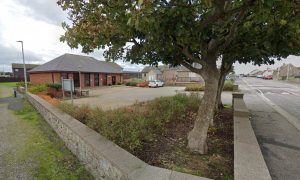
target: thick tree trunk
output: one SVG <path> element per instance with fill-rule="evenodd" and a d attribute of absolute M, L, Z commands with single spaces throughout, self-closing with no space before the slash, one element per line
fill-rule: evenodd
<path fill-rule="evenodd" d="M 207 133 L 210 123 L 213 122 L 214 114 L 216 99 L 217 91 L 218 87 L 219 73 L 216 69 L 214 72 L 210 72 L 204 80 L 205 82 L 205 88 L 204 95 L 201 102 L 195 122 L 193 129 L 189 132 L 188 137 L 188 147 L 192 152 L 196 152 L 202 154 L 203 154 L 207 153 L 208 149 L 206 140 L 207 138 Z"/>
<path fill-rule="evenodd" d="M 216 101 L 215 112 L 217 113 L 224 107 L 221 99 L 221 95 L 223 90 L 226 76 L 226 74 L 221 74 L 219 79 L 218 86 Z"/>
<path fill-rule="evenodd" d="M 230 71 L 232 68 L 232 63 L 228 63 L 230 64 L 224 62 L 226 57 L 223 57 L 222 65 L 220 71 L 220 76 L 218 84 L 218 89 L 216 99 L 215 113 L 217 113 L 223 108 L 224 108 L 221 98 L 221 96 L 224 86 L 225 80 L 227 75 Z"/>

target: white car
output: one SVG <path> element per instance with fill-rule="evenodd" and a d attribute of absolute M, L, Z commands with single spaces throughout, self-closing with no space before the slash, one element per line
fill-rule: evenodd
<path fill-rule="evenodd" d="M 164 84 L 165 83 L 159 80 L 152 80 L 154 81 L 150 81 L 148 85 L 150 89 L 150 87 L 163 87 Z"/>

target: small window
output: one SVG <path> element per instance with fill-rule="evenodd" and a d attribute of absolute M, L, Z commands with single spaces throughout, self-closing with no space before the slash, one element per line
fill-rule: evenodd
<path fill-rule="evenodd" d="M 15 72 L 18 72 L 19 70 L 20 69 L 15 69 Z"/>

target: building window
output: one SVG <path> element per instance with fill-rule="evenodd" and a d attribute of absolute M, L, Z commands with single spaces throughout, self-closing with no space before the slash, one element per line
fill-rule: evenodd
<path fill-rule="evenodd" d="M 94 86 L 99 86 L 99 74 L 98 73 L 94 73 Z"/>
<path fill-rule="evenodd" d="M 19 70 L 20 69 L 15 69 L 15 72 L 18 72 Z"/>
<path fill-rule="evenodd" d="M 89 73 L 85 73 L 84 75 L 85 79 L 85 86 L 88 86 L 86 87 L 90 86 L 90 74 Z"/>

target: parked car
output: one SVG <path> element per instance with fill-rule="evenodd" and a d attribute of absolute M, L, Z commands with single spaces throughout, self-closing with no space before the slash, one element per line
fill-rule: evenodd
<path fill-rule="evenodd" d="M 268 80 L 272 80 L 273 79 L 272 75 L 266 75 L 268 76 L 264 76 L 263 79 Z"/>
<path fill-rule="evenodd" d="M 150 81 L 148 85 L 150 89 L 150 87 L 163 87 L 164 84 L 165 83 L 159 80 L 152 80 L 154 81 Z"/>
<path fill-rule="evenodd" d="M 263 78 L 263 75 L 259 74 L 261 75 L 257 75 L 256 78 Z"/>

